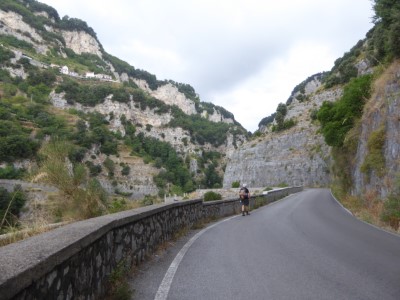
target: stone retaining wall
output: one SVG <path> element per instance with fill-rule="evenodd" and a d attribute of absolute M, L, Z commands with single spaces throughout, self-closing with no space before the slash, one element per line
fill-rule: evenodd
<path fill-rule="evenodd" d="M 190 228 L 194 223 L 213 218 L 219 218 L 238 213 L 241 205 L 238 199 L 215 201 L 205 203 L 200 199 L 151 206 L 104 216 L 70 224 L 7 246 L 0 247 L 0 300 L 5 299 L 96 299 L 105 294 L 107 279 L 116 267 L 121 264 L 129 268 L 133 265 L 138 265 L 154 252 L 161 243 L 170 239 L 175 232 L 183 228 Z M 293 193 L 301 191 L 303 187 L 294 187 L 271 191 L 266 195 L 252 196 L 250 200 L 251 206 L 269 203 Z"/>

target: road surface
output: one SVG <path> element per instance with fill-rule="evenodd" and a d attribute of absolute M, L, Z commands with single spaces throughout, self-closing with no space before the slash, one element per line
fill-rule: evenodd
<path fill-rule="evenodd" d="M 326 189 L 309 189 L 254 211 L 248 216 L 235 216 L 213 224 L 201 230 L 196 231 L 172 245 L 166 252 L 143 266 L 130 284 L 135 291 L 132 299 L 228 299 L 264 299 L 363 299 L 400 300 L 400 237 L 386 232 L 359 221 L 341 207 Z"/>

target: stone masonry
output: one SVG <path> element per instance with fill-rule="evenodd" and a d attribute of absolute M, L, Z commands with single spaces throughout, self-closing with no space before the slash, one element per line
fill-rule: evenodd
<path fill-rule="evenodd" d="M 201 199 L 151 206 L 86 220 L 70 224 L 7 246 L 0 247 L 0 299 L 98 299 L 104 296 L 109 277 L 119 266 L 130 268 L 134 265 L 138 265 L 154 252 L 159 244 L 172 238 L 174 233 L 180 229 L 187 228 L 200 221 L 214 219 L 231 215 L 240 212 L 240 202 L 236 199 L 216 201 L 203 203 Z M 303 187 L 295 187 L 270 191 L 267 195 L 253 196 L 250 201 L 252 206 L 265 204 L 269 203 L 293 193 L 301 191 Z"/>

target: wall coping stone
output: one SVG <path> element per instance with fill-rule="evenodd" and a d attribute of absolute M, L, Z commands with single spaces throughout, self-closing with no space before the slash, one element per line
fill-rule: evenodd
<path fill-rule="evenodd" d="M 129 225 L 134 224 L 158 214 L 179 208 L 201 205 L 203 209 L 204 217 L 208 216 L 211 208 L 211 215 L 216 214 L 221 217 L 234 213 L 235 208 L 240 207 L 239 196 L 235 198 L 204 202 L 200 199 L 189 200 L 167 203 L 157 204 L 76 222 L 55 229 L 6 246 L 0 247 L 0 300 L 12 298 L 25 289 L 44 277 L 62 264 L 86 249 L 109 233 Z M 272 202 L 278 199 L 271 194 L 278 193 L 278 197 L 301 191 L 304 187 L 289 187 L 270 191 L 266 194 L 251 195 L 252 200 L 258 197 L 271 197 Z M 215 211 L 213 206 L 222 208 Z"/>
<path fill-rule="evenodd" d="M 21 290 L 21 287 L 26 287 L 52 270 L 58 265 L 109 232 L 114 229 L 169 209 L 192 204 L 201 203 L 201 199 L 184 201 L 165 204 L 157 204 L 139 208 L 75 222 L 38 235 L 33 236 L 24 240 L 15 243 L 0 247 L 0 299 L 7 299 L 13 297 L 15 293 Z M 18 282 L 18 289 L 13 285 Z"/>

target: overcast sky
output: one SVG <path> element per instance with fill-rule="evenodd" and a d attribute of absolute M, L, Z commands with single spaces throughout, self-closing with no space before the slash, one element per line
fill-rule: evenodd
<path fill-rule="evenodd" d="M 97 34 L 99 40 L 107 52 L 129 63 L 136 68 L 145 70 L 157 76 L 159 80 L 167 79 L 190 84 L 200 96 L 201 101 L 210 102 L 223 107 L 235 115 L 235 119 L 251 132 L 256 130 L 261 119 L 275 112 L 279 102 L 285 103 L 294 87 L 313 74 L 332 69 L 335 60 L 351 49 L 372 27 L 372 1 L 366 0 L 204 0 L 38 0 L 56 8 L 61 18 L 65 15 L 84 20 Z"/>

